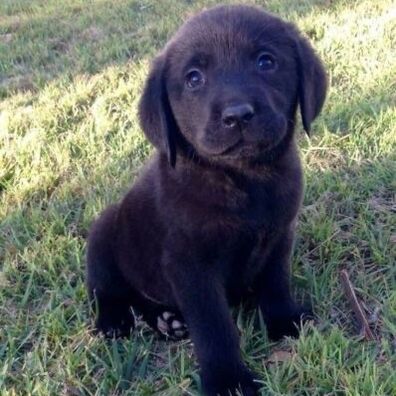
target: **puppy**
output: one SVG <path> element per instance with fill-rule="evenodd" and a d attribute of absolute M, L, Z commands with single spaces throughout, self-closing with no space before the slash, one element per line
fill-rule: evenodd
<path fill-rule="evenodd" d="M 141 98 L 139 112 L 142 130 L 157 150 L 122 202 L 106 209 L 92 227 L 89 238 L 87 282 L 89 295 L 97 310 L 96 329 L 108 335 L 128 335 L 135 325 L 131 308 L 140 313 L 151 327 L 172 338 L 191 336 L 200 367 L 203 389 L 206 395 L 235 395 L 238 388 L 245 395 L 257 395 L 257 387 L 253 375 L 243 363 L 239 346 L 237 329 L 230 314 L 229 305 L 238 303 L 250 293 L 254 296 L 265 320 L 269 336 L 274 339 L 298 334 L 297 326 L 306 311 L 293 300 L 289 287 L 291 254 L 296 220 L 302 197 L 302 172 L 294 138 L 296 112 L 299 105 L 304 129 L 309 132 L 311 123 L 321 110 L 326 94 L 326 77 L 320 61 L 308 43 L 293 26 L 258 8 L 246 6 L 218 6 L 196 15 L 184 24 L 154 61 Z"/>

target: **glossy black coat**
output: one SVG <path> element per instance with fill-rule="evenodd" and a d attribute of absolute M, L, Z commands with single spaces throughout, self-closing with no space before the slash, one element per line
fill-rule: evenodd
<path fill-rule="evenodd" d="M 322 65 L 310 46 L 293 26 L 257 8 L 244 6 L 220 6 L 201 13 L 186 22 L 155 60 L 146 83 L 140 104 L 140 118 L 143 131 L 157 149 L 129 192 L 119 204 L 109 207 L 92 226 L 88 244 L 88 291 L 97 308 L 97 329 L 105 333 L 127 335 L 134 325 L 131 306 L 154 328 L 158 328 L 158 316 L 165 311 L 172 312 L 187 323 L 201 369 L 203 388 L 207 395 L 225 395 L 239 387 L 247 395 L 255 395 L 257 391 L 253 376 L 243 363 L 240 352 L 237 331 L 230 314 L 229 305 L 238 303 L 248 295 L 254 296 L 262 312 L 271 338 L 298 334 L 297 325 L 305 311 L 292 299 L 290 291 L 290 261 L 296 220 L 302 197 L 302 173 L 294 138 L 296 110 L 300 107 L 304 127 L 307 131 L 323 105 L 326 89 L 326 80 Z M 249 118 L 224 123 L 224 117 L 231 109 L 249 108 Z M 188 80 L 191 70 L 202 75 L 203 83 L 192 89 Z M 264 71 L 256 60 L 264 53 L 274 60 Z"/>

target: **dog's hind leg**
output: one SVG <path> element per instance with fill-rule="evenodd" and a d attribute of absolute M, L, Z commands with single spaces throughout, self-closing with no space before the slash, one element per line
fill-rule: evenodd
<path fill-rule="evenodd" d="M 148 297 L 144 297 L 139 293 L 135 293 L 133 300 L 133 308 L 136 309 L 137 313 L 141 314 L 143 320 L 163 338 L 174 340 L 179 340 L 187 338 L 189 337 L 187 326 L 181 314 L 177 309 L 171 308 L 154 301 Z"/>
<path fill-rule="evenodd" d="M 88 242 L 87 265 L 87 284 L 89 297 L 96 314 L 96 330 L 103 333 L 107 337 L 120 337 L 129 336 L 130 332 L 134 328 L 135 322 L 131 307 L 133 294 L 129 286 L 121 274 L 113 256 L 112 244 L 114 240 L 114 232 L 113 234 L 114 221 L 117 210 L 117 206 L 112 206 L 107 209 L 95 223 L 92 228 L 90 233 Z"/>

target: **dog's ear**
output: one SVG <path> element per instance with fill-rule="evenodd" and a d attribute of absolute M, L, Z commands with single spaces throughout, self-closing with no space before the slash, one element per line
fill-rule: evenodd
<path fill-rule="evenodd" d="M 159 150 L 167 154 L 169 164 L 174 168 L 176 160 L 176 130 L 177 126 L 170 106 L 165 81 L 165 67 L 166 59 L 165 54 L 161 54 L 154 61 L 148 76 L 139 105 L 139 116 L 141 125 L 144 132 L 149 141 Z"/>
<path fill-rule="evenodd" d="M 327 77 L 323 66 L 320 60 L 309 43 L 305 38 L 300 37 L 296 44 L 297 52 L 298 74 L 298 97 L 303 125 L 305 130 L 308 135 L 310 134 L 310 127 L 313 120 L 317 117 L 321 110 L 325 100 L 327 88 Z"/>

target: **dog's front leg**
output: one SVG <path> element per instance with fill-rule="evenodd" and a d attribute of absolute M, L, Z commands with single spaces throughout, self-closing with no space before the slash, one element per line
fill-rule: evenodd
<path fill-rule="evenodd" d="M 264 318 L 270 338 L 276 340 L 284 336 L 298 336 L 299 332 L 299 327 L 301 320 L 313 318 L 311 310 L 296 303 L 292 296 L 290 286 L 290 261 L 294 239 L 294 230 L 290 229 L 276 237 L 269 247 L 269 253 L 263 253 L 264 261 L 263 269 L 256 279 L 255 286 L 259 300 L 259 306 Z"/>
<path fill-rule="evenodd" d="M 195 261 L 193 252 L 189 252 L 189 257 L 170 254 L 167 261 L 166 268 L 167 277 L 171 283 L 174 294 L 180 310 L 187 324 L 201 370 L 201 377 L 203 390 L 206 395 L 214 396 L 219 395 L 224 396 L 235 395 L 238 388 L 246 396 L 252 396 L 257 394 L 257 385 L 253 380 L 253 376 L 243 362 L 240 351 L 237 328 L 233 322 L 222 285 L 216 275 L 216 271 L 212 268 L 208 268 L 208 263 Z"/>

